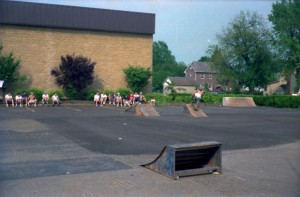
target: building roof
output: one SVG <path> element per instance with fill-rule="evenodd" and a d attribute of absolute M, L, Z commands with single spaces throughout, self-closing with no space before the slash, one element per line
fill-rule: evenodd
<path fill-rule="evenodd" d="M 197 85 L 197 83 L 193 78 L 189 77 L 166 77 L 168 78 L 164 81 L 167 81 L 168 79 L 172 82 L 171 83 L 177 86 L 193 86 Z"/>
<path fill-rule="evenodd" d="M 213 74 L 219 73 L 213 69 L 210 64 L 206 62 L 201 62 L 195 61 L 193 62 L 189 65 L 187 69 L 191 68 L 197 73 L 215 73 Z"/>
<path fill-rule="evenodd" d="M 33 26 L 38 27 L 63 28 L 86 30 L 88 30 L 128 33 L 153 35 L 155 32 L 155 14 L 134 12 L 112 10 L 104 9 L 88 8 L 72 6 L 56 5 L 50 4 L 32 3 L 0 0 L 0 24 L 13 25 Z"/>

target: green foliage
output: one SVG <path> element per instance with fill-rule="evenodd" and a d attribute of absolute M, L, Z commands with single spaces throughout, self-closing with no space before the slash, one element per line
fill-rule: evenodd
<path fill-rule="evenodd" d="M 82 95 L 79 95 L 77 92 L 76 88 L 74 87 L 70 84 L 69 84 L 65 87 L 64 92 L 67 97 L 68 98 L 74 100 L 72 99 L 77 99 L 81 98 Z"/>
<path fill-rule="evenodd" d="M 260 106 L 264 106 L 280 108 L 300 108 L 300 97 L 298 96 L 288 96 L 274 95 L 272 96 L 254 96 L 253 98 L 256 105 Z"/>
<path fill-rule="evenodd" d="M 56 93 L 62 101 L 63 97 L 64 99 L 64 95 L 61 90 L 50 90 L 48 93 L 50 98 Z"/>
<path fill-rule="evenodd" d="M 130 95 L 131 91 L 129 89 L 125 88 L 120 88 L 116 90 L 115 93 L 121 93 L 119 94 L 123 97 L 122 98 L 128 97 Z"/>
<path fill-rule="evenodd" d="M 94 97 L 97 92 L 97 90 L 91 90 L 86 92 L 85 92 L 84 96 L 86 100 L 93 101 L 94 99 Z M 100 91 L 99 92 L 100 94 Z"/>
<path fill-rule="evenodd" d="M 148 83 L 151 76 L 151 73 L 150 68 L 144 68 L 142 67 L 129 65 L 129 67 L 123 69 L 123 70 L 125 74 L 125 79 L 127 83 L 132 91 L 137 92 L 141 91 L 144 87 L 146 87 Z"/>
<path fill-rule="evenodd" d="M 203 102 L 208 103 L 217 104 L 221 104 L 223 99 L 223 97 L 224 97 L 227 95 L 213 94 L 206 93 L 202 95 Z"/>
<path fill-rule="evenodd" d="M 0 42 L 0 80 L 4 80 L 3 88 L 5 89 L 8 85 L 12 83 L 12 82 L 25 80 L 27 78 L 24 76 L 18 76 L 16 73 L 18 69 L 20 64 L 20 60 L 16 60 L 13 56 L 13 54 L 11 53 L 7 55 L 4 55 L 1 53 L 3 48 L 2 44 Z"/>
<path fill-rule="evenodd" d="M 183 93 L 178 93 L 175 98 L 174 101 L 176 103 L 190 103 L 192 102 L 192 98 L 191 94 Z"/>
<path fill-rule="evenodd" d="M 166 43 L 162 41 L 158 41 L 153 43 L 153 66 L 152 83 L 153 91 L 160 91 L 161 93 L 163 85 L 162 84 L 165 79 L 170 76 L 184 76 L 184 70 L 185 70 L 187 66 L 182 62 L 177 63 L 175 57 L 173 56 Z"/>
<path fill-rule="evenodd" d="M 85 57 L 81 56 L 69 55 L 64 56 L 61 56 L 61 62 L 59 66 L 52 69 L 51 71 L 51 75 L 55 77 L 56 83 L 60 86 L 62 86 L 65 91 L 66 95 L 70 97 L 71 98 L 80 98 L 83 89 L 92 84 L 94 79 L 93 72 L 94 74 L 94 67 L 96 64 L 96 62 L 93 62 L 89 59 Z"/>
<path fill-rule="evenodd" d="M 293 73 L 296 68 L 300 69 L 300 27 L 299 23 L 300 13 L 300 0 L 282 0 L 273 4 L 271 13 L 269 16 L 269 20 L 273 23 L 274 37 L 274 46 L 276 49 L 277 55 L 281 61 L 281 64 L 284 65 L 282 68 L 283 73 L 287 76 Z"/>
<path fill-rule="evenodd" d="M 155 99 L 156 103 L 157 105 L 158 103 L 158 105 L 167 103 L 167 101 L 168 101 L 170 97 L 168 96 L 166 96 L 161 93 L 147 93 L 146 95 L 145 93 L 146 100 L 149 101 L 152 99 Z"/>
<path fill-rule="evenodd" d="M 272 78 L 274 70 L 272 58 L 271 41 L 271 34 L 262 16 L 259 15 L 255 12 L 241 12 L 229 23 L 228 27 L 223 30 L 223 32 L 217 35 L 218 45 L 212 46 L 209 51 L 211 54 L 213 65 L 219 72 L 219 81 L 222 81 L 222 84 L 230 83 L 231 84 L 236 84 L 240 87 L 244 86 L 249 88 L 250 92 L 253 92 L 255 87 L 265 87 L 274 78 Z"/>

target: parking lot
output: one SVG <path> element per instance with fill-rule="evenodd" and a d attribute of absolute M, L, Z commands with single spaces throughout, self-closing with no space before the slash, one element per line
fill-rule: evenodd
<path fill-rule="evenodd" d="M 114 106 L 96 107 L 92 105 L 72 104 L 59 107 L 8 108 L 0 106 L 0 196 L 300 196 L 300 172 L 299 168 L 300 158 L 300 111 L 296 109 L 280 109 L 259 107 L 247 108 L 239 108 L 215 106 L 203 106 L 203 110 L 206 114 L 207 118 L 192 118 L 184 109 L 184 105 L 157 106 L 160 117 L 150 117 L 136 116 L 134 110 L 127 112 Z M 201 142 L 217 141 L 222 143 L 222 161 L 223 173 L 219 175 L 203 175 L 184 177 L 177 180 L 170 179 L 140 166 L 153 160 L 166 145 L 188 143 Z"/>

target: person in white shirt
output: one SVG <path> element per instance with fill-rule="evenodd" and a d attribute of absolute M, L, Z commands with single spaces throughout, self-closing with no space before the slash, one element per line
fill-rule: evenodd
<path fill-rule="evenodd" d="M 47 92 L 43 92 L 45 93 L 42 95 L 42 105 L 46 104 L 49 105 L 49 96 Z"/>
<path fill-rule="evenodd" d="M 52 106 L 58 105 L 59 107 L 60 103 L 59 96 L 55 93 L 52 97 Z"/>
<path fill-rule="evenodd" d="M 94 96 L 94 102 L 97 107 L 100 103 L 100 96 L 98 91 Z"/>
<path fill-rule="evenodd" d="M 107 95 L 103 92 L 102 91 L 100 98 L 100 105 L 103 106 L 106 104 L 107 99 Z"/>
<path fill-rule="evenodd" d="M 19 106 L 18 105 L 18 103 L 21 108 L 23 105 L 23 104 L 22 100 L 23 102 L 22 96 L 18 93 L 15 98 L 15 107 Z"/>
<path fill-rule="evenodd" d="M 196 101 L 196 106 L 198 107 L 200 102 L 201 102 L 203 91 L 202 89 L 197 89 L 193 96 L 194 96 L 194 97 Z"/>
<path fill-rule="evenodd" d="M 117 106 L 122 106 L 122 102 L 123 104 L 122 99 L 122 98 L 119 92 L 116 97 L 116 102 Z"/>
<path fill-rule="evenodd" d="M 9 93 L 5 95 L 5 99 L 6 107 L 9 107 L 9 103 L 11 103 L 13 108 L 14 106 L 14 101 L 12 96 L 11 93 Z"/>

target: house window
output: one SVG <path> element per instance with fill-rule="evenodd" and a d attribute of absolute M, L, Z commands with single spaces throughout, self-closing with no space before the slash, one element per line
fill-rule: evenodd
<path fill-rule="evenodd" d="M 212 79 L 212 74 L 209 74 L 209 79 Z"/>
<path fill-rule="evenodd" d="M 213 88 L 212 84 L 208 84 L 208 89 L 211 91 L 213 91 Z"/>
<path fill-rule="evenodd" d="M 200 79 L 205 79 L 205 74 L 200 74 Z"/>
<path fill-rule="evenodd" d="M 192 77 L 192 73 L 190 73 L 190 77 Z"/>

